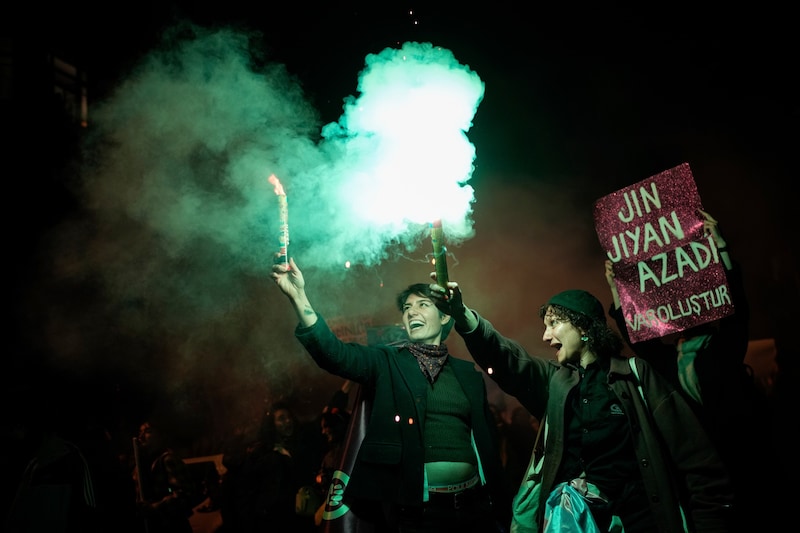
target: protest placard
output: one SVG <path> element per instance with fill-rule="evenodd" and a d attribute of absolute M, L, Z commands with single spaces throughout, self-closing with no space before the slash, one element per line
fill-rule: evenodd
<path fill-rule="evenodd" d="M 734 308 L 725 274 L 712 235 L 704 235 L 702 215 L 697 211 L 704 209 L 688 162 L 684 163 L 596 200 L 594 208 L 595 228 L 601 245 L 614 264 L 615 280 L 631 341 L 635 342 L 679 332 L 695 326 L 716 320 L 733 313 Z"/>

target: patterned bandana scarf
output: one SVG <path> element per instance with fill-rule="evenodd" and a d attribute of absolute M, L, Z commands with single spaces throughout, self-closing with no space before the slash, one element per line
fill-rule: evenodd
<path fill-rule="evenodd" d="M 445 344 L 436 345 L 422 344 L 408 342 L 403 344 L 403 347 L 407 348 L 415 357 L 423 374 L 433 384 L 446 361 L 448 351 Z"/>

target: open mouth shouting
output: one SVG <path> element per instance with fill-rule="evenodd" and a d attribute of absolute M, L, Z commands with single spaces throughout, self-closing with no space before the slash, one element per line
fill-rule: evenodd
<path fill-rule="evenodd" d="M 409 333 L 425 326 L 424 322 L 420 320 L 413 320 L 409 322 Z"/>

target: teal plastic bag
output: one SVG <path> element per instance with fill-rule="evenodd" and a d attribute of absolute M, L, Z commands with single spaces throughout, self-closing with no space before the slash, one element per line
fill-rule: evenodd
<path fill-rule="evenodd" d="M 570 483 L 560 483 L 549 495 L 545 505 L 544 524 L 543 533 L 601 533 L 590 512 L 587 500 L 577 488 Z"/>
<path fill-rule="evenodd" d="M 534 458 L 531 461 L 529 468 L 528 474 L 523 481 L 517 494 L 513 499 L 512 506 L 512 514 L 511 533 L 539 533 L 537 518 L 540 506 L 539 504 L 541 492 L 541 471 L 544 457 Z"/>
<path fill-rule="evenodd" d="M 544 447 L 542 443 L 546 441 L 548 430 L 547 418 L 543 417 L 530 459 L 527 472 L 512 503 L 512 520 L 510 529 L 511 533 L 540 533 L 539 523 L 538 519 L 541 515 L 540 503 L 542 470 L 544 462 Z"/>

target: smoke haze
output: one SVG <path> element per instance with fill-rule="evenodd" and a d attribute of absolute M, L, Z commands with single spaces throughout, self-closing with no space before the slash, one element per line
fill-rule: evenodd
<path fill-rule="evenodd" d="M 320 373 L 292 336 L 295 319 L 287 302 L 269 283 L 270 265 L 279 246 L 279 201 L 267 177 L 274 172 L 286 190 L 289 218 L 289 252 L 305 272 L 317 308 L 333 321 L 373 324 L 397 322 L 393 297 L 405 284 L 426 280 L 430 269 L 429 221 L 441 217 L 448 241 L 454 247 L 474 235 L 472 212 L 474 192 L 469 183 L 476 151 L 466 135 L 483 94 L 483 81 L 448 50 L 425 43 L 410 43 L 367 56 L 358 84 L 359 95 L 345 97 L 340 121 L 324 125 L 287 69 L 259 55 L 260 34 L 223 29 L 211 30 L 185 23 L 167 32 L 160 47 L 148 54 L 106 101 L 91 109 L 92 136 L 83 148 L 78 197 L 83 198 L 83 215 L 61 225 L 52 236 L 52 281 L 41 290 L 39 304 L 48 306 L 47 335 L 40 340 L 65 368 L 84 367 L 87 373 L 103 367 L 142 380 L 160 396 L 163 392 L 178 409 L 204 387 L 235 402 L 254 404 L 247 391 L 259 391 L 264 401 L 313 388 Z M 383 291 L 383 274 L 391 265 L 416 264 L 416 279 L 406 278 Z M 67 298 L 52 298 L 58 292 L 70 294 Z"/>
<path fill-rule="evenodd" d="M 442 217 L 451 279 L 462 284 L 466 302 L 534 353 L 547 356 L 535 310 L 554 292 L 580 286 L 610 304 L 591 209 L 595 199 L 681 163 L 690 162 L 705 207 L 720 223 L 744 269 L 753 310 L 752 338 L 770 338 L 791 315 L 782 302 L 797 286 L 786 170 L 779 157 L 792 143 L 767 117 L 787 120 L 783 94 L 794 94 L 786 80 L 751 75 L 753 86 L 742 84 L 740 59 L 750 52 L 737 36 L 721 35 L 736 63 L 729 73 L 715 62 L 690 63 L 703 54 L 679 32 L 653 35 L 652 19 L 598 25 L 594 19 L 570 34 L 547 22 L 531 33 L 526 20 L 513 27 L 508 13 L 463 12 L 471 24 L 452 23 L 449 14 L 404 32 L 379 24 L 389 18 L 364 19 L 348 13 L 308 28 L 300 7 L 279 21 L 294 56 L 328 92 L 349 75 L 358 93 L 334 95 L 342 115 L 324 120 L 301 83 L 284 65 L 272 60 L 258 33 L 181 24 L 164 33 L 162 42 L 125 75 L 108 98 L 89 107 L 90 138 L 83 148 L 75 190 L 82 206 L 41 239 L 41 276 L 25 293 L 20 314 L 27 343 L 50 358 L 57 372 L 131 380 L 121 387 L 148 393 L 159 408 L 202 417 L 219 428 L 255 413 L 276 398 L 291 395 L 309 412 L 316 412 L 340 381 L 319 370 L 294 338 L 295 314 L 266 276 L 279 243 L 278 202 L 267 177 L 274 172 L 287 190 L 290 250 L 305 274 L 314 307 L 341 329 L 397 323 L 394 295 L 409 283 L 427 281 L 431 266 L 427 223 Z M 618 60 L 633 42 L 653 59 L 629 73 Z M 509 39 L 475 40 L 492 21 Z M 436 37 L 383 48 L 395 35 Z M 454 355 L 469 357 L 456 335 L 446 341 Z M 361 71 L 349 68 L 353 48 L 362 53 Z"/>

